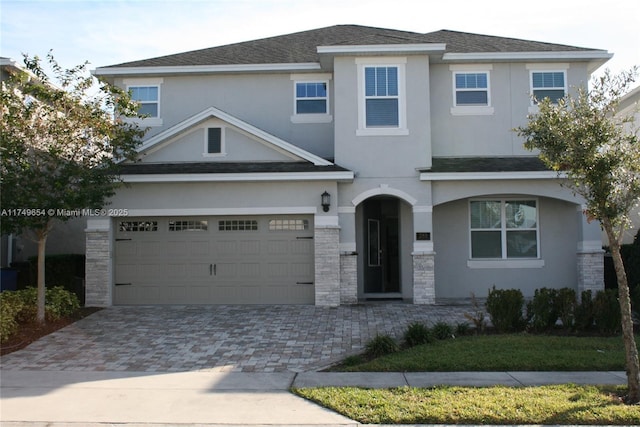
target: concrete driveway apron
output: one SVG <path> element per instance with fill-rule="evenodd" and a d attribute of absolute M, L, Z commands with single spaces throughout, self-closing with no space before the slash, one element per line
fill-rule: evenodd
<path fill-rule="evenodd" d="M 379 334 L 401 337 L 409 324 L 419 322 L 429 325 L 442 320 L 452 325 L 466 321 L 463 314 L 473 312 L 470 306 L 421 306 L 395 303 L 331 307 L 330 308 L 310 306 L 165 306 L 115 307 L 107 308 L 43 338 L 24 349 L 2 357 L 0 366 L 5 370 L 163 372 L 182 372 L 198 370 L 224 372 L 301 372 L 318 370 L 363 350 L 367 342 Z"/>

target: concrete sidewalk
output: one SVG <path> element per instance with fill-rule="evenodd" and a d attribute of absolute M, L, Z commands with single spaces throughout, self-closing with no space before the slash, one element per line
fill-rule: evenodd
<path fill-rule="evenodd" d="M 252 425 L 257 426 L 358 426 L 356 422 L 313 404 L 290 393 L 290 387 L 336 386 L 353 386 L 386 388 L 403 386 L 426 387 L 441 384 L 481 386 L 500 384 L 515 386 L 567 383 L 586 384 L 626 384 L 625 372 L 469 372 L 435 373 L 327 373 L 316 372 L 294 373 L 232 373 L 201 371 L 174 373 L 98 372 L 62 371 L 2 371 L 1 375 L 0 419 L 3 427 L 39 427 L 102 426 L 114 424 L 125 424 L 129 426 L 160 427 L 181 425 L 198 426 Z"/>

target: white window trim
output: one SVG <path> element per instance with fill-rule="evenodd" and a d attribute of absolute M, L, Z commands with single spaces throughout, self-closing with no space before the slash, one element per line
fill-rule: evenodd
<path fill-rule="evenodd" d="M 472 268 L 540 268 L 544 266 L 544 260 L 541 258 L 540 249 L 540 204 L 538 198 L 526 197 L 510 197 L 506 198 L 477 198 L 469 199 L 467 212 L 469 241 L 468 242 L 468 250 L 469 258 L 466 266 Z M 506 217 L 505 208 L 507 201 L 534 201 L 536 204 L 536 240 L 537 256 L 534 258 L 507 258 L 507 230 L 505 220 Z M 471 203 L 477 201 L 499 201 L 501 204 L 501 228 L 499 229 L 501 233 L 501 242 L 502 258 L 472 258 L 472 230 L 470 221 Z"/>
<path fill-rule="evenodd" d="M 223 157 L 227 156 L 226 149 L 226 127 L 222 126 L 206 126 L 204 129 L 203 157 Z M 208 153 L 208 128 L 221 128 L 221 149 L 220 153 Z"/>
<path fill-rule="evenodd" d="M 402 136 L 409 135 L 406 118 L 406 82 L 405 73 L 407 57 L 390 57 L 388 58 L 356 58 L 357 72 L 358 112 L 358 127 L 356 131 L 356 136 Z M 365 75 L 365 68 L 370 67 L 388 67 L 393 66 L 398 67 L 398 106 L 399 122 L 398 127 L 366 127 L 366 121 Z"/>
<path fill-rule="evenodd" d="M 554 63 L 552 64 L 526 64 L 526 69 L 529 70 L 529 94 L 530 100 L 529 113 L 535 114 L 539 111 L 539 107 L 533 102 L 533 72 L 562 72 L 564 75 L 564 90 L 565 96 L 568 92 L 568 86 L 567 71 L 570 66 L 568 63 Z"/>
<path fill-rule="evenodd" d="M 291 123 L 331 123 L 333 119 L 330 108 L 330 82 L 333 77 L 329 74 L 325 74 L 313 73 L 311 74 L 292 74 L 290 77 L 293 83 L 293 115 L 291 115 Z M 318 114 L 297 114 L 297 96 L 296 87 L 297 83 L 322 83 L 326 84 L 327 90 L 326 102 L 327 104 L 327 112 Z"/>
<path fill-rule="evenodd" d="M 493 115 L 495 111 L 494 107 L 492 106 L 491 89 L 491 72 L 494 67 L 490 64 L 460 64 L 456 65 L 450 65 L 450 70 L 452 73 L 452 106 L 450 110 L 451 115 L 457 116 L 480 115 Z M 458 106 L 456 103 L 456 91 L 457 93 L 455 74 L 472 74 L 470 73 L 483 74 L 487 74 L 487 105 L 464 105 Z"/>
<path fill-rule="evenodd" d="M 141 119 L 126 119 L 131 122 L 142 126 L 157 127 L 164 125 L 161 113 L 161 93 L 162 89 L 161 86 L 163 83 L 164 78 L 129 78 L 123 79 L 123 83 L 127 92 L 134 87 L 158 87 L 158 99 L 157 103 L 158 107 L 158 117 L 149 117 Z"/>

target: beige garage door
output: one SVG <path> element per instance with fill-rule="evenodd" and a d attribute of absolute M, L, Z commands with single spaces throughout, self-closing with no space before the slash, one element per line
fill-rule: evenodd
<path fill-rule="evenodd" d="M 314 304 L 314 267 L 313 220 L 311 216 L 270 216 L 246 217 L 231 217 L 119 218 L 116 223 L 114 304 Z"/>

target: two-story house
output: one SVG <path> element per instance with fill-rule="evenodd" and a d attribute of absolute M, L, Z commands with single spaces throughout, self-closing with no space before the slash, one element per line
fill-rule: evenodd
<path fill-rule="evenodd" d="M 527 151 L 512 128 L 526 123 L 527 115 L 537 108 L 531 96 L 558 99 L 577 85 L 586 85 L 591 73 L 612 57 L 607 51 L 443 30 L 426 34 L 351 25 L 342 25 L 98 68 L 94 74 L 130 91 L 148 117 L 141 124 L 150 128 L 135 163 L 122 164 L 122 179 L 127 183 L 112 200 L 108 218 L 89 219 L 87 231 L 87 304 L 348 304 L 369 299 L 401 299 L 420 304 L 486 295 L 489 287 L 520 288 L 527 296 L 540 287 L 602 288 L 603 261 L 599 225 L 585 221 L 580 200 L 560 185 L 557 173 L 545 169 L 535 154 Z"/>

